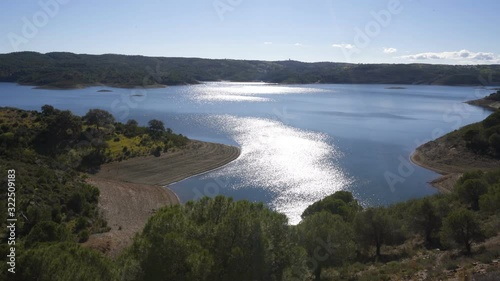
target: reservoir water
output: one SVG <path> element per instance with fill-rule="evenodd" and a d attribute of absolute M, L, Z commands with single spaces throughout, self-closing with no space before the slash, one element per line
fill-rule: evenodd
<path fill-rule="evenodd" d="M 43 90 L 11 83 L 0 83 L 0 105 L 37 110 L 44 104 L 50 104 L 60 109 L 68 109 L 81 116 L 91 108 L 100 108 L 111 111 L 119 122 L 135 119 L 144 126 L 152 118 L 163 120 L 166 126 L 193 139 L 216 142 L 239 146 L 242 152 L 237 160 L 219 169 L 181 181 L 170 186 L 183 201 L 221 194 L 240 199 L 265 202 L 270 207 L 286 214 L 292 224 L 298 223 L 302 212 L 308 205 L 338 190 L 349 190 L 365 206 L 384 205 L 437 192 L 427 183 L 439 175 L 409 163 L 409 156 L 418 145 L 468 124 L 484 119 L 491 112 L 462 102 L 489 95 L 494 90 L 482 88 L 414 85 L 397 86 L 391 85 L 274 85 L 262 83 L 237 83 L 221 82 L 187 86 L 179 86 L 156 89 L 123 89 L 100 87 L 70 90 Z M 97 92 L 108 89 L 112 92 Z"/>

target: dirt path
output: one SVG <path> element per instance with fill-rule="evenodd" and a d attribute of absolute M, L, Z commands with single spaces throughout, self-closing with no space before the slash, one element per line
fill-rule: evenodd
<path fill-rule="evenodd" d="M 130 245 L 135 234 L 141 231 L 149 218 L 158 209 L 169 204 L 179 204 L 179 200 L 175 193 L 164 186 L 191 176 L 220 167 L 236 159 L 240 153 L 239 148 L 220 144 L 196 141 L 191 141 L 184 149 L 166 153 L 159 157 L 150 156 L 146 157 L 139 157 L 120 162 L 116 162 L 102 165 L 100 172 L 88 179 L 89 183 L 100 189 L 99 207 L 106 219 L 111 230 L 105 233 L 92 235 L 84 245 L 100 251 L 111 257 L 115 258 L 123 249 Z"/>

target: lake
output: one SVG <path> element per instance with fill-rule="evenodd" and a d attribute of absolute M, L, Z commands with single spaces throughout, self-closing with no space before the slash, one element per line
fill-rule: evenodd
<path fill-rule="evenodd" d="M 221 194 L 240 199 L 265 202 L 268 206 L 287 215 L 293 225 L 298 223 L 302 212 L 308 205 L 338 190 L 349 190 L 365 206 L 383 205 L 432 194 L 436 192 L 428 183 L 439 175 L 409 163 L 409 156 L 418 145 L 468 124 L 482 120 L 489 115 L 489 111 L 462 103 L 489 95 L 494 90 L 481 88 L 416 85 L 405 85 L 403 89 L 389 85 L 276 85 L 261 83 L 245 83 L 216 82 L 189 86 L 177 86 L 158 89 L 120 89 L 104 87 L 93 87 L 71 90 L 43 90 L 11 83 L 0 83 L 1 105 L 38 110 L 46 103 L 61 109 L 68 109 L 81 116 L 91 108 L 100 108 L 110 111 L 121 123 L 133 118 L 143 125 L 153 118 L 163 120 L 166 126 L 193 139 L 222 143 L 239 146 L 243 152 L 237 160 L 219 169 L 181 181 L 170 186 L 183 201 Z M 97 92 L 109 89 L 113 92 Z"/>

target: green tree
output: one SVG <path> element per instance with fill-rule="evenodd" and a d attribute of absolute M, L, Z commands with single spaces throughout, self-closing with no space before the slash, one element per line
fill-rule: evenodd
<path fill-rule="evenodd" d="M 481 241 L 484 237 L 477 215 L 473 212 L 465 209 L 459 209 L 451 212 L 444 220 L 440 235 L 443 245 L 450 241 L 462 246 L 466 253 L 470 255 L 472 243 Z"/>
<path fill-rule="evenodd" d="M 49 105 L 45 105 L 41 107 L 42 116 L 49 116 L 55 114 L 57 111 L 53 106 Z"/>
<path fill-rule="evenodd" d="M 410 210 L 410 224 L 413 229 L 417 231 L 422 233 L 425 240 L 428 245 L 432 244 L 434 235 L 438 232 L 441 225 L 441 219 L 436 208 L 432 203 L 430 198 L 422 198 L 424 199 L 417 200 L 412 206 Z"/>
<path fill-rule="evenodd" d="M 483 211 L 493 213 L 498 212 L 500 209 L 500 183 L 489 185 L 488 192 L 482 195 L 479 200 L 479 204 L 481 211 Z"/>
<path fill-rule="evenodd" d="M 362 209 L 358 202 L 354 198 L 350 192 L 346 191 L 338 191 L 331 195 L 321 200 L 314 203 L 306 208 L 302 214 L 302 218 L 305 218 L 316 213 L 324 211 L 330 212 L 332 214 L 336 214 L 342 217 L 346 221 L 351 222 L 354 218 L 357 212 L 358 212 Z"/>
<path fill-rule="evenodd" d="M 29 246 L 41 242 L 61 242 L 70 241 L 74 239 L 69 231 L 62 225 L 56 223 L 52 221 L 43 221 L 36 224 L 31 230 L 25 241 L 26 245 Z"/>
<path fill-rule="evenodd" d="M 484 128 L 490 128 L 495 126 L 500 125 L 500 110 L 497 110 L 482 121 L 482 124 Z"/>
<path fill-rule="evenodd" d="M 297 227 L 298 231 L 298 238 L 301 245 L 307 250 L 309 264 L 315 276 L 316 280 L 320 280 L 322 268 L 329 266 L 339 266 L 352 261 L 355 256 L 356 246 L 354 239 L 354 232 L 350 224 L 346 222 L 338 215 L 334 215 L 326 211 L 324 211 L 305 217 Z"/>
<path fill-rule="evenodd" d="M 491 147 L 492 147 L 495 152 L 496 155 L 499 156 L 500 156 L 500 134 L 495 133 L 489 137 L 489 143 Z"/>
<path fill-rule="evenodd" d="M 189 202 L 182 206 L 174 206 L 161 209 L 149 220 L 142 233 L 135 238 L 132 246 L 121 260 L 123 270 L 131 279 L 140 280 L 282 280 L 285 272 L 290 273 L 294 264 L 300 264 L 295 255 L 300 255 L 300 248 L 292 241 L 286 216 L 267 209 L 264 205 L 245 201 L 234 201 L 229 198 L 219 196 L 212 199 L 204 198 L 196 202 Z"/>
<path fill-rule="evenodd" d="M 19 259 L 19 269 L 11 280 L 28 280 L 51 281 L 61 281 L 72 280 L 76 281 L 99 280 L 117 280 L 116 270 L 110 260 L 109 260 L 93 250 L 85 248 L 73 243 L 43 243 L 37 247 L 21 252 Z"/>
<path fill-rule="evenodd" d="M 376 247 L 376 256 L 380 258 L 381 254 L 380 250 L 382 245 L 392 243 L 395 236 L 396 227 L 394 221 L 387 213 L 385 208 L 377 207 L 379 208 L 369 208 L 364 211 L 357 214 L 354 221 L 354 227 L 356 235 L 360 244 L 366 248 L 372 246 Z"/>
<path fill-rule="evenodd" d="M 479 210 L 479 198 L 488 191 L 488 183 L 481 179 L 468 179 L 462 183 L 457 184 L 454 191 L 458 198 L 465 203 L 470 205 L 473 210 Z"/>
<path fill-rule="evenodd" d="M 104 110 L 100 109 L 90 109 L 83 118 L 84 122 L 88 125 L 92 125 L 96 126 L 97 130 L 100 130 L 100 127 L 110 127 L 115 121 L 115 120 L 112 114 Z"/>
<path fill-rule="evenodd" d="M 159 120 L 155 119 L 148 121 L 148 132 L 152 139 L 160 139 L 163 135 L 165 131 L 165 127 L 163 122 Z"/>
<path fill-rule="evenodd" d="M 132 120 L 128 120 L 124 127 L 125 131 L 124 130 L 124 135 L 127 137 L 133 137 L 138 135 L 139 133 L 140 128 L 138 127 L 138 123 L 136 120 L 130 119 Z"/>
<path fill-rule="evenodd" d="M 81 118 L 72 114 L 70 111 L 58 111 L 44 119 L 44 127 L 33 140 L 34 145 L 40 153 L 54 155 L 62 152 L 79 139 L 82 128 Z"/>

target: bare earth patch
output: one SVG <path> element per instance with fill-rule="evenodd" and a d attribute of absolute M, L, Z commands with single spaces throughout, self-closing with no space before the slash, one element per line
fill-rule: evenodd
<path fill-rule="evenodd" d="M 185 148 L 171 152 L 165 153 L 158 157 L 150 156 L 133 158 L 128 160 L 102 165 L 100 172 L 94 176 L 98 178 L 112 179 L 127 182 L 160 185 L 164 186 L 181 180 L 191 176 L 211 170 L 222 166 L 234 160 L 239 156 L 240 152 L 239 148 L 232 146 L 206 142 L 195 141 L 191 141 Z"/>
<path fill-rule="evenodd" d="M 179 200 L 175 193 L 164 186 L 200 173 L 206 172 L 222 166 L 238 158 L 240 152 L 239 148 L 220 144 L 196 141 L 191 141 L 185 148 L 163 154 L 159 157 L 150 156 L 134 158 L 124 161 L 105 164 L 101 166 L 101 171 L 87 179 L 89 183 L 100 189 L 99 207 L 106 219 L 111 230 L 105 233 L 91 235 L 88 241 L 84 245 L 100 251 L 111 257 L 115 257 L 125 248 L 130 245 L 135 234 L 141 231 L 149 218 L 155 211 L 164 206 L 174 204 L 179 204 Z"/>
<path fill-rule="evenodd" d="M 450 192 L 458 179 L 463 173 L 472 169 L 488 170 L 500 167 L 500 160 L 488 156 L 476 154 L 468 150 L 465 146 L 465 142 L 462 138 L 461 131 L 455 131 L 437 139 L 424 144 L 418 147 L 411 157 L 412 162 L 424 168 L 434 171 L 443 175 L 443 176 L 431 182 L 432 185 L 442 192 Z"/>

